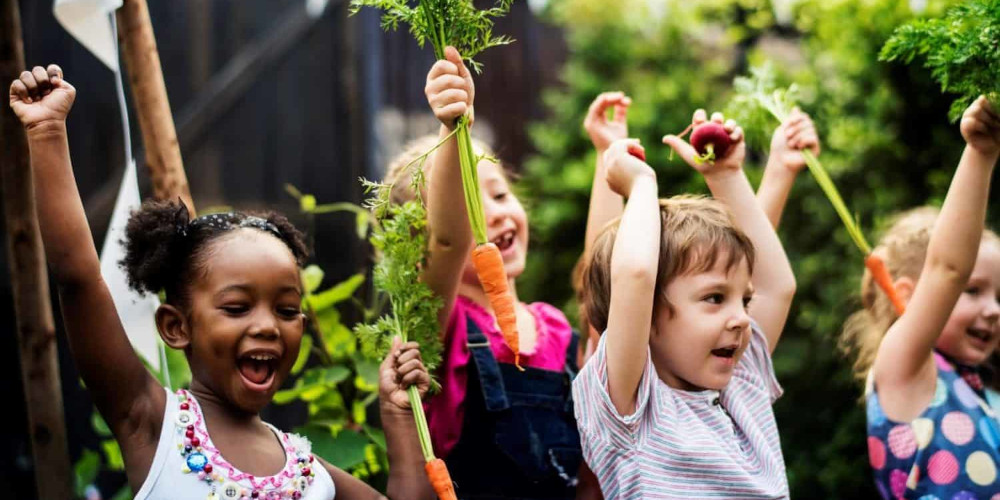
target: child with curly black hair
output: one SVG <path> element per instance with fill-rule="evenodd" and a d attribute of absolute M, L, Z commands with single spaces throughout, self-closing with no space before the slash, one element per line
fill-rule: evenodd
<path fill-rule="evenodd" d="M 156 325 L 165 344 L 185 352 L 193 376 L 190 389 L 170 393 L 147 371 L 129 343 L 100 270 L 100 265 L 71 168 L 65 121 L 75 97 L 75 89 L 63 79 L 58 65 L 23 72 L 10 86 L 10 104 L 28 133 L 40 227 L 50 268 L 57 283 L 66 330 L 77 367 L 100 412 L 120 444 L 129 483 L 139 499 L 333 499 L 336 492 L 345 498 L 379 498 L 380 494 L 356 478 L 314 456 L 306 439 L 279 431 L 258 416 L 287 377 L 297 357 L 304 328 L 299 268 L 307 254 L 302 235 L 282 216 L 270 212 L 258 214 L 236 212 L 208 215 L 191 220 L 183 203 L 149 202 L 131 216 L 126 231 L 127 254 L 122 263 L 134 290 L 150 293 L 165 291 L 166 301 L 156 312 Z M 422 458 L 405 388 L 414 384 L 424 393 L 430 382 L 415 343 L 396 342 L 380 369 L 380 407 L 391 464 L 388 492 L 396 498 L 410 498 L 426 490 Z"/>

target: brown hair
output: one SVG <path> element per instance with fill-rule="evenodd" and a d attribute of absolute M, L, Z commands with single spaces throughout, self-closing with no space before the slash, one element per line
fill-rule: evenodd
<path fill-rule="evenodd" d="M 413 170 L 423 166 L 414 162 L 421 156 L 433 148 L 441 139 L 436 135 L 428 134 L 409 141 L 404 147 L 402 152 L 395 157 L 389 164 L 383 181 L 393 185 L 389 200 L 394 204 L 402 204 L 413 199 L 414 195 L 411 184 Z M 473 138 L 473 146 L 478 154 L 485 154 L 489 156 L 493 156 L 492 150 L 483 141 Z M 430 159 L 430 154 L 425 161 Z"/>
<path fill-rule="evenodd" d="M 863 384 L 873 364 L 880 344 L 886 332 L 897 319 L 896 312 L 887 295 L 880 290 L 866 268 L 861 280 L 861 298 L 862 308 L 851 315 L 844 325 L 844 330 L 838 343 L 844 353 L 855 358 L 853 365 L 854 377 Z M 931 236 L 939 211 L 935 207 L 923 206 L 899 213 L 893 217 L 893 221 L 873 252 L 882 257 L 891 276 L 895 279 L 907 277 L 917 282 L 923 268 Z M 984 229 L 983 238 L 997 239 L 996 234 Z"/>
<path fill-rule="evenodd" d="M 726 267 L 730 269 L 745 260 L 752 270 L 755 259 L 755 252 L 752 242 L 735 224 L 730 213 L 722 203 L 702 196 L 682 195 L 660 200 L 661 238 L 655 291 L 657 303 L 671 307 L 664 292 L 665 288 L 675 277 L 692 272 L 704 272 L 712 268 L 723 255 L 727 256 Z M 611 290 L 611 265 L 613 249 L 620 220 L 609 224 L 596 239 L 583 280 L 583 295 L 587 320 L 599 331 L 606 330 Z"/>

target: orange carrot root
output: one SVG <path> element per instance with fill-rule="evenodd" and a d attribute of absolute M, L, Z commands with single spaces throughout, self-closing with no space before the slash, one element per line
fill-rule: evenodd
<path fill-rule="evenodd" d="M 439 458 L 435 458 L 425 464 L 425 472 L 435 492 L 440 500 L 457 500 L 450 474 L 444 461 Z"/>
<path fill-rule="evenodd" d="M 895 308 L 897 315 L 902 315 L 905 309 L 905 304 L 899 296 L 893 284 L 892 278 L 884 262 L 878 255 L 871 253 L 865 259 L 865 265 L 871 273 L 874 280 L 889 298 Z"/>
<path fill-rule="evenodd" d="M 472 260 L 479 279 L 492 307 L 505 341 L 515 355 L 515 364 L 519 369 L 519 336 L 517 328 L 515 303 L 508 289 L 508 281 L 500 251 L 495 244 L 489 242 L 477 245 L 472 254 Z"/>

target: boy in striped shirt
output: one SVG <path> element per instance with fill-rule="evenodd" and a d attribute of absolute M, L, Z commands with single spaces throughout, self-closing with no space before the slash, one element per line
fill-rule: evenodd
<path fill-rule="evenodd" d="M 584 457 L 597 476 L 606 498 L 788 498 L 788 486 L 772 405 L 782 391 L 774 377 L 770 354 L 784 326 L 795 289 L 794 276 L 784 250 L 741 168 L 746 150 L 741 129 L 716 112 L 711 121 L 724 127 L 732 145 L 713 161 L 696 161 L 697 153 L 690 144 L 672 135 L 663 139 L 703 176 L 716 200 L 684 196 L 658 201 L 655 172 L 636 156 L 643 156 L 638 140 L 618 140 L 609 147 L 603 159 L 610 188 L 629 200 L 619 224 L 606 229 L 594 244 L 585 280 L 587 317 L 594 327 L 604 331 L 595 353 L 572 384 Z M 693 118 L 696 127 L 707 122 L 705 111 L 699 109 Z"/>

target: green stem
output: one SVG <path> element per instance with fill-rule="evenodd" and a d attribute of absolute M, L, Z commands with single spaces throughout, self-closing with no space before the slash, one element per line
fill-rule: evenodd
<path fill-rule="evenodd" d="M 423 455 L 426 462 L 429 462 L 435 459 L 432 446 L 429 430 L 417 387 L 411 385 L 407 390 L 407 392 L 411 406 Z"/>
<path fill-rule="evenodd" d="M 468 118 L 464 116 L 459 119 L 457 126 L 458 134 L 457 134 L 460 164 L 465 202 L 474 240 L 477 245 L 488 242 L 484 213 L 479 186 L 475 152 L 468 127 Z"/>
<path fill-rule="evenodd" d="M 859 226 L 850 213 L 834 183 L 816 156 L 810 150 L 801 150 L 800 152 L 805 160 L 807 166 L 840 218 L 853 242 L 862 253 L 866 256 L 871 253 L 871 248 Z M 760 102 L 780 123 L 784 122 L 788 114 L 774 99 L 758 98 Z"/>

